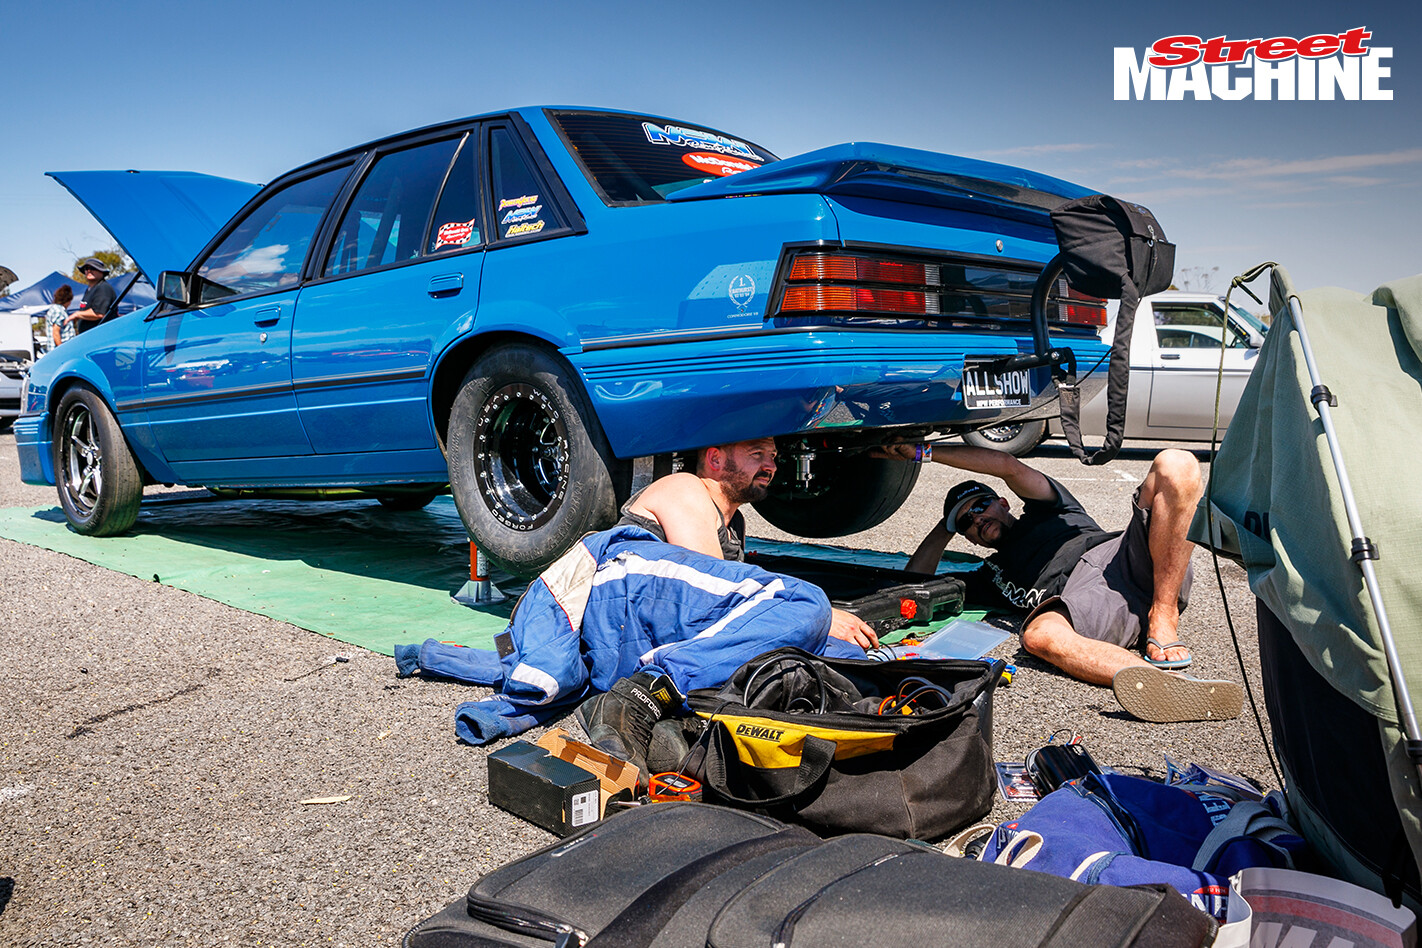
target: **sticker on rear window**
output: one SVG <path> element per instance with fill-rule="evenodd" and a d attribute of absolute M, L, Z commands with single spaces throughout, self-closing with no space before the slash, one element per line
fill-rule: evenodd
<path fill-rule="evenodd" d="M 508 228 L 505 234 L 506 237 L 510 237 L 541 232 L 545 226 L 545 221 L 540 220 L 535 222 L 528 222 L 516 224 Z"/>
<path fill-rule="evenodd" d="M 759 163 L 708 152 L 688 152 L 682 156 L 682 161 L 696 170 L 716 176 L 726 176 L 760 167 Z"/>
<path fill-rule="evenodd" d="M 687 148 L 703 149 L 728 154 L 732 154 L 752 160 L 759 159 L 754 150 L 744 142 L 704 130 L 688 128 L 674 125 L 660 126 L 650 122 L 643 122 L 642 126 L 649 142 Z"/>
<path fill-rule="evenodd" d="M 441 225 L 437 231 L 435 249 L 448 245 L 462 245 L 467 242 L 472 235 L 477 218 L 464 222 L 452 222 Z"/>
<path fill-rule="evenodd" d="M 538 195 L 523 195 L 518 197 L 501 199 L 498 210 L 502 211 L 511 208 L 516 208 L 529 206 L 537 203 L 539 199 Z"/>

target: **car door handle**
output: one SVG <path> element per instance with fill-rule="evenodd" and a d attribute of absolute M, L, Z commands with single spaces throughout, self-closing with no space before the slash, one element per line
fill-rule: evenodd
<path fill-rule="evenodd" d="M 1161 353 L 1159 357 L 1163 360 L 1178 360 L 1182 357 L 1180 353 Z"/>
<path fill-rule="evenodd" d="M 254 324 L 259 327 L 270 327 L 274 325 L 279 321 L 281 314 L 281 306 L 271 306 L 258 309 L 254 314 Z"/>
<path fill-rule="evenodd" d="M 455 295 L 461 291 L 464 281 L 463 273 L 452 273 L 439 275 L 432 277 L 429 282 L 427 292 L 432 297 Z"/>

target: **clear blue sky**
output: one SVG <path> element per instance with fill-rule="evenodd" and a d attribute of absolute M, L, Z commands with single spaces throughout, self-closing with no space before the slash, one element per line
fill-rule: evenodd
<path fill-rule="evenodd" d="M 1188 279 L 1218 266 L 1217 289 L 1233 274 L 1265 258 L 1285 263 L 1299 286 L 1337 285 L 1360 291 L 1422 270 L 1422 19 L 1416 3 L 1229 3 L 984 2 L 708 0 L 686 3 L 441 0 L 314 2 L 183 3 L 143 0 L 103 4 L 9 0 L 0 24 L 4 143 L 0 148 L 0 263 L 18 272 L 21 288 L 112 240 L 45 171 L 124 168 L 202 171 L 261 183 L 300 163 L 380 135 L 441 120 L 513 106 L 548 103 L 643 110 L 722 128 L 787 156 L 842 141 L 880 141 L 1022 165 L 1149 205 L 1178 247 L 1178 274 Z M 1372 46 L 1390 47 L 1392 101 L 1114 101 L 1112 52 L 1174 34 L 1249 38 L 1339 33 L 1361 25 L 1373 30 Z"/>

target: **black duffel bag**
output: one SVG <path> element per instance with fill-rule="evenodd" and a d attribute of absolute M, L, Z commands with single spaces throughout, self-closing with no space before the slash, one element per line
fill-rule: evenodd
<path fill-rule="evenodd" d="M 695 714 L 709 721 L 705 759 L 698 772 L 708 801 L 752 809 L 827 832 L 869 832 L 904 838 L 935 839 L 971 822 L 989 811 L 996 784 L 991 749 L 991 697 L 1004 664 L 999 661 L 957 660 L 901 660 L 886 662 L 824 658 L 793 648 L 780 648 L 744 664 L 722 687 L 693 690 L 687 700 Z"/>
<path fill-rule="evenodd" d="M 623 812 L 485 875 L 462 897 L 406 934 L 403 948 L 771 948 L 862 948 L 867 945 L 930 945 L 952 948 L 991 945 L 995 948 L 1198 948 L 1213 939 L 1216 924 L 1170 888 L 1091 886 L 1031 871 L 949 857 L 925 844 L 859 834 L 822 841 L 806 830 L 751 813 L 694 803 L 658 803 Z"/>

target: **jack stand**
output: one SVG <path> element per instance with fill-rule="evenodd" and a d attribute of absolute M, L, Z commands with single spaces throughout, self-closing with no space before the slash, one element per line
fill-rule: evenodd
<path fill-rule="evenodd" d="M 506 597 L 498 588 L 493 585 L 488 576 L 488 564 L 485 556 L 472 541 L 470 547 L 470 579 L 451 597 L 458 603 L 468 606 L 482 606 L 494 604 L 504 601 Z"/>

